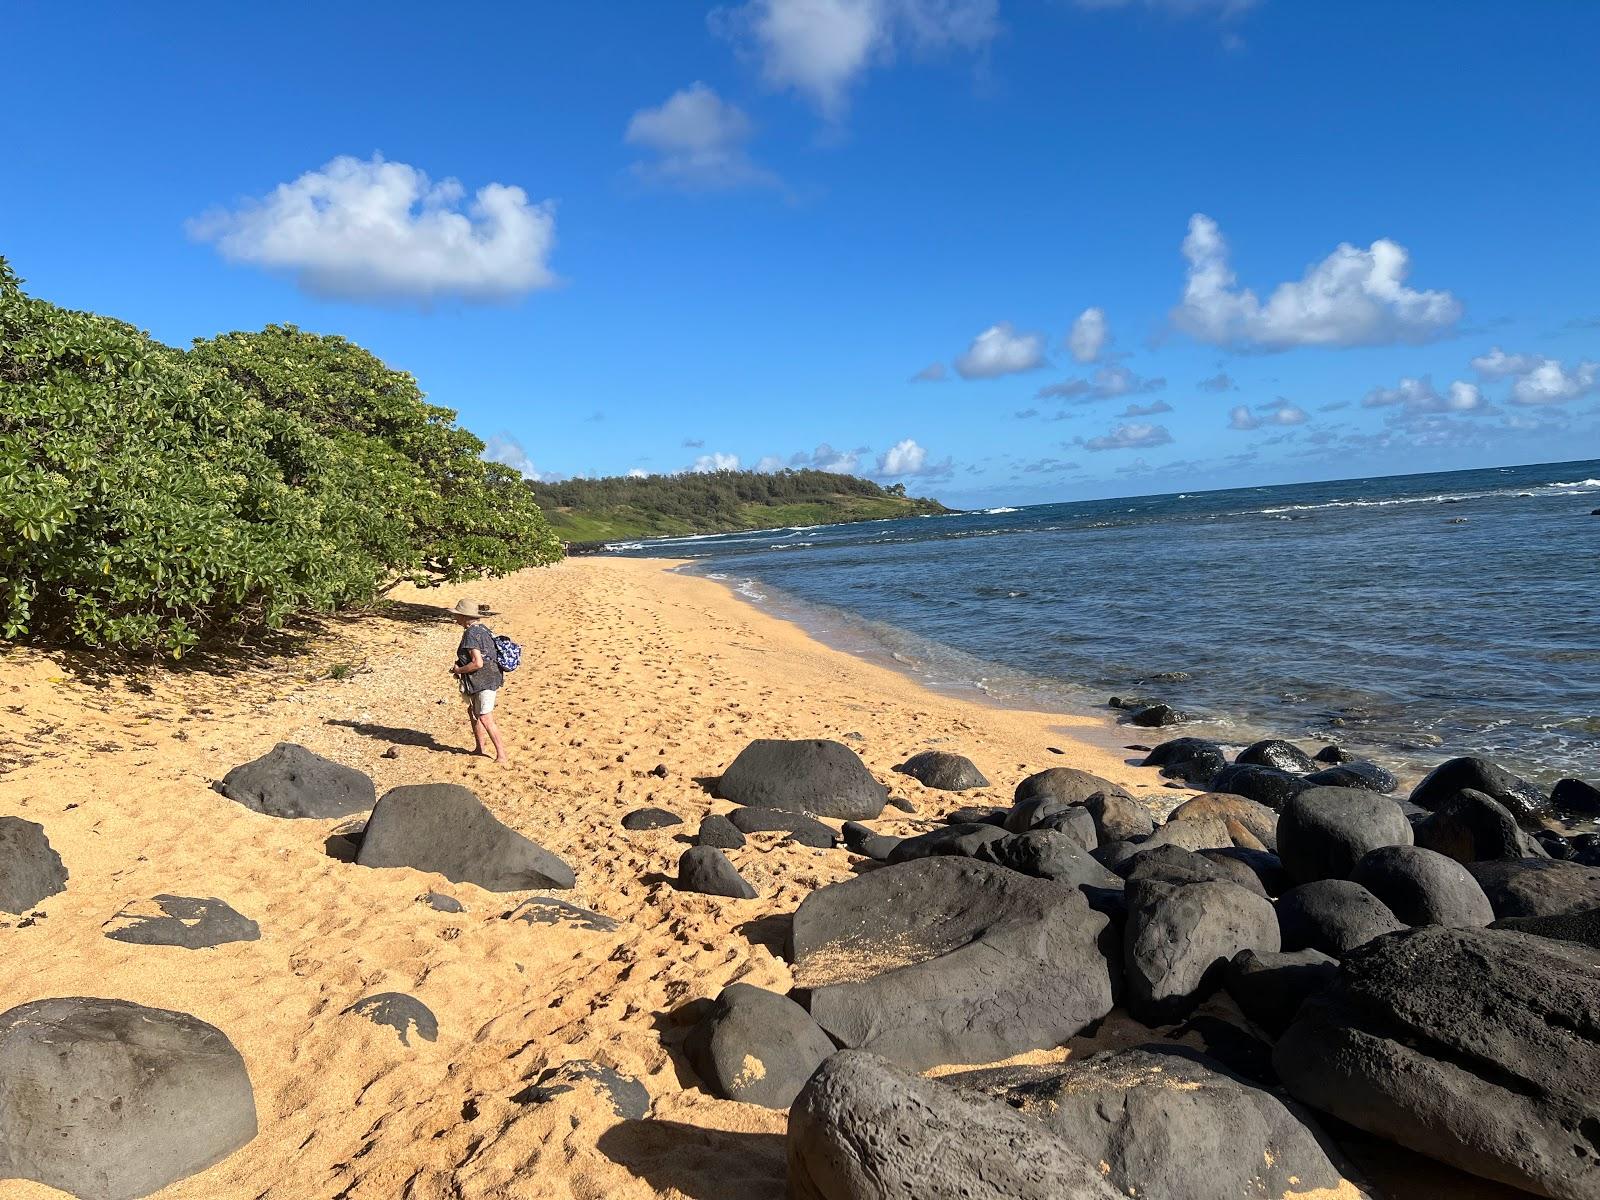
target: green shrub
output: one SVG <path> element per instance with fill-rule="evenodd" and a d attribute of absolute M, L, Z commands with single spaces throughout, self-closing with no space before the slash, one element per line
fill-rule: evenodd
<path fill-rule="evenodd" d="M 287 327 L 217 338 L 182 353 L 113 318 L 66 310 L 25 295 L 5 259 L 0 257 L 0 637 L 63 640 L 93 646 L 182 653 L 208 634 L 277 628 L 296 613 L 326 611 L 370 599 L 403 578 L 433 583 L 497 574 L 558 559 L 561 551 L 523 480 L 505 467 L 480 461 L 482 442 L 455 426 L 453 412 L 425 403 L 415 381 L 342 339 L 318 337 Z"/>

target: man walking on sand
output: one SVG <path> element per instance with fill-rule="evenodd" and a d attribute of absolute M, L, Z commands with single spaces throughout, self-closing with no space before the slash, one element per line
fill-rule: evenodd
<path fill-rule="evenodd" d="M 487 756 L 485 736 L 493 746 L 495 761 L 503 765 L 508 762 L 493 714 L 497 693 L 504 683 L 504 675 L 500 667 L 493 633 L 482 620 L 486 607 L 471 599 L 461 599 L 449 613 L 463 630 L 455 665 L 449 669 L 458 678 L 460 691 L 466 700 L 477 754 Z"/>

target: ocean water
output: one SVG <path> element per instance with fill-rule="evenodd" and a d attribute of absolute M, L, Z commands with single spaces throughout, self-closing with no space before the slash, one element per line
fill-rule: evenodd
<path fill-rule="evenodd" d="M 1129 730 L 1126 740 L 1148 742 L 1187 732 L 1238 744 L 1260 735 L 1335 741 L 1412 776 L 1454 754 L 1484 754 L 1546 785 L 1566 775 L 1600 779 L 1600 515 L 1600 460 L 995 509 L 952 516 L 627 543 L 612 552 L 693 559 L 690 570 L 726 580 L 752 599 L 851 649 L 888 660 L 934 687 L 978 690 L 1000 701 L 1072 712 L 1101 711 L 1112 694 L 1162 699 L 1196 718 L 1173 731 Z"/>

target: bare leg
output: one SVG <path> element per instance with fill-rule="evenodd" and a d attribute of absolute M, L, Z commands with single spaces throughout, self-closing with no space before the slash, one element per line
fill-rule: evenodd
<path fill-rule="evenodd" d="M 483 730 L 480 725 L 480 718 L 474 713 L 470 696 L 467 701 L 467 709 L 476 747 L 476 753 L 480 755 L 486 755 Z"/>
<path fill-rule="evenodd" d="M 509 761 L 505 753 L 498 729 L 492 714 L 484 714 L 477 717 L 477 723 L 483 732 L 487 733 L 495 749 L 495 762 L 504 764 Z M 479 738 L 481 752 L 481 732 Z"/>

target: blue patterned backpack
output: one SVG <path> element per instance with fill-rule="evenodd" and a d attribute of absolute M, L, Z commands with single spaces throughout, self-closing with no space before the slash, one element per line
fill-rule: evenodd
<path fill-rule="evenodd" d="M 520 666 L 522 651 L 520 645 L 505 635 L 495 635 L 494 640 L 498 665 L 502 672 L 509 674 L 514 671 Z"/>

